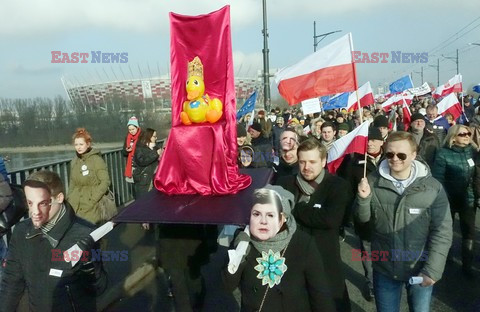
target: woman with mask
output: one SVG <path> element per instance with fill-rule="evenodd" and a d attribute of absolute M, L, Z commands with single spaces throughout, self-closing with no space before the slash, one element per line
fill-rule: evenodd
<path fill-rule="evenodd" d="M 296 228 L 296 223 L 291 213 L 291 209 L 294 199 L 293 195 L 279 186 L 268 185 L 263 188 L 255 190 L 250 215 L 249 227 L 238 235 L 235 240 L 236 250 L 229 250 L 229 263 L 223 275 L 226 288 L 232 291 L 238 287 L 242 293 L 241 311 L 335 311 L 335 306 L 329 288 L 321 257 L 312 237 Z"/>

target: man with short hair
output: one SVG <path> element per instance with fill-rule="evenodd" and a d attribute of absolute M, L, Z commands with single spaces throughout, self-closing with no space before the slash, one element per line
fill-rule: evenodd
<path fill-rule="evenodd" d="M 438 107 L 434 104 L 429 104 L 426 108 L 427 126 L 426 124 L 427 129 L 434 133 L 439 140 L 442 145 L 450 125 L 447 120 L 442 115 L 438 115 Z"/>
<path fill-rule="evenodd" d="M 272 167 L 273 161 L 273 149 L 269 139 L 262 135 L 263 131 L 262 126 L 257 122 L 253 122 L 253 124 L 248 128 L 248 132 L 251 137 L 251 144 L 254 151 L 253 160 L 250 166 L 254 168 L 267 167 Z"/>
<path fill-rule="evenodd" d="M 263 136 L 266 138 L 270 138 L 272 134 L 272 121 L 266 115 L 264 110 L 260 110 L 257 114 L 257 120 L 256 120 L 261 126 L 262 131 L 261 131 Z"/>
<path fill-rule="evenodd" d="M 283 177 L 276 183 L 294 194 L 296 203 L 292 213 L 300 228 L 314 236 L 324 263 L 325 271 L 329 273 L 328 278 L 330 282 L 331 291 L 337 307 L 337 311 L 350 311 L 351 307 L 345 282 L 342 260 L 340 256 L 339 229 L 343 219 L 346 207 L 351 204 L 352 195 L 347 182 L 342 178 L 330 174 L 324 169 L 327 159 L 327 150 L 318 140 L 311 138 L 301 143 L 297 150 L 299 167 L 300 172 L 296 175 Z"/>
<path fill-rule="evenodd" d="M 71 206 L 65 200 L 63 184 L 58 175 L 50 171 L 37 171 L 29 176 L 23 185 L 29 209 L 30 218 L 18 223 L 13 232 L 5 265 L 4 275 L 1 282 L 0 303 L 0 311 L 15 311 L 25 289 L 27 290 L 29 303 L 31 311 L 96 311 L 96 296 L 106 289 L 106 277 L 100 261 L 93 261 L 91 251 L 96 245 L 90 234 L 94 228 L 93 224 L 76 216 Z M 83 253 L 78 252 L 64 253 L 77 243 Z M 72 268 L 72 263 L 64 261 L 69 258 L 79 260 Z"/>
<path fill-rule="evenodd" d="M 448 252 L 452 242 L 452 222 L 448 200 L 442 185 L 432 177 L 428 166 L 416 160 L 417 144 L 412 134 L 400 131 L 389 134 L 385 149 L 385 160 L 380 163 L 377 171 L 362 179 L 358 186 L 357 200 L 354 209 L 354 215 L 357 222 L 362 223 L 372 222 L 371 259 L 376 256 L 378 260 L 373 262 L 373 275 L 376 306 L 378 311 L 399 311 L 403 286 L 406 287 L 410 311 L 429 311 L 433 286 L 442 276 Z M 421 277 L 420 284 L 408 285 L 411 277 Z"/>
<path fill-rule="evenodd" d="M 321 129 L 321 143 L 326 147 L 327 153 L 333 145 L 335 141 L 336 132 L 336 128 L 333 122 L 329 121 L 327 121 L 322 124 Z"/>
<path fill-rule="evenodd" d="M 418 156 L 428 164 L 431 169 L 435 158 L 436 150 L 440 147 L 440 143 L 438 139 L 435 135 L 431 133 L 426 130 L 426 122 L 423 115 L 420 113 L 414 113 L 411 117 L 411 123 L 408 132 L 412 133 L 418 146 Z"/>
<path fill-rule="evenodd" d="M 273 167 L 275 174 L 272 183 L 273 183 L 281 177 L 293 175 L 298 173 L 298 162 L 297 151 L 299 144 L 299 137 L 297 133 L 292 129 L 286 129 L 281 133 L 280 138 L 280 155 L 279 164 L 277 165 L 274 164 Z"/>

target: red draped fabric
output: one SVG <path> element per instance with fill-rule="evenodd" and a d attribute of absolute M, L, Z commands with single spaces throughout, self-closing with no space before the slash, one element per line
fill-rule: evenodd
<path fill-rule="evenodd" d="M 247 188 L 251 183 L 251 177 L 247 175 L 240 175 L 237 163 L 236 124 L 236 109 L 230 24 L 230 14 L 229 5 L 219 10 L 202 16 L 187 16 L 170 13 L 171 43 L 172 128 L 169 135 L 165 152 L 162 157 L 153 183 L 157 189 L 167 194 L 199 194 L 203 195 L 220 194 L 234 194 L 243 189 Z M 205 123 L 186 126 L 181 123 L 180 116 L 186 96 L 185 86 L 188 63 L 193 60 L 195 56 L 199 56 L 204 66 L 205 93 L 212 98 L 219 98 L 223 104 L 223 115 L 219 121 L 214 124 Z"/>

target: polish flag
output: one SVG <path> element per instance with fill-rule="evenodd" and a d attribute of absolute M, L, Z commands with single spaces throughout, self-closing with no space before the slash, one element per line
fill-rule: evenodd
<path fill-rule="evenodd" d="M 360 106 L 363 107 L 370 105 L 375 103 L 373 92 L 369 81 L 359 88 L 358 89 L 358 95 L 360 99 Z M 358 110 L 357 92 L 354 91 L 349 95 L 347 107 L 347 111 L 350 112 L 357 110 Z"/>
<path fill-rule="evenodd" d="M 351 32 L 321 49 L 310 55 L 296 64 L 282 69 L 274 76 L 280 93 L 291 106 L 304 100 L 322 96 L 357 90 L 355 66 L 352 60 L 353 43 L 351 37 Z"/>
<path fill-rule="evenodd" d="M 461 116 L 462 112 L 462 107 L 457 98 L 455 94 L 456 93 L 450 93 L 450 94 L 441 100 L 437 105 L 438 110 L 438 114 L 444 116 L 449 113 L 453 116 L 454 120 Z"/>
<path fill-rule="evenodd" d="M 368 140 L 368 132 L 370 121 L 365 121 L 359 126 L 355 129 L 346 135 L 335 141 L 331 148 L 328 152 L 327 163 L 327 167 L 330 173 L 334 174 L 340 166 L 346 154 L 355 153 L 365 154 Z"/>
<path fill-rule="evenodd" d="M 408 106 L 412 103 L 414 96 L 408 92 L 404 92 L 400 94 L 396 94 L 387 99 L 388 100 L 383 103 L 382 102 L 382 107 L 385 112 L 389 112 L 392 108 L 392 106 L 402 106 L 403 108 L 403 102 L 405 101 Z"/>
<path fill-rule="evenodd" d="M 461 74 L 457 74 L 452 78 L 445 84 L 436 88 L 434 92 L 432 93 L 432 97 L 435 99 L 446 96 L 447 95 L 456 92 L 462 92 L 462 76 Z"/>
<path fill-rule="evenodd" d="M 411 122 L 411 112 L 407 103 L 405 99 L 403 99 L 402 109 L 403 113 L 403 117 L 404 131 L 407 131 L 410 126 Z"/>
<path fill-rule="evenodd" d="M 396 95 L 389 97 L 386 101 L 382 103 L 382 108 L 385 112 L 389 112 L 392 108 L 392 106 L 396 105 L 395 103 Z"/>

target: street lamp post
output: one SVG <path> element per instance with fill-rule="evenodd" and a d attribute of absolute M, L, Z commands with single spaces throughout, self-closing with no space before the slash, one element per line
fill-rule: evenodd
<path fill-rule="evenodd" d="M 432 67 L 437 69 L 437 86 L 439 86 L 439 59 L 437 59 L 437 65 L 429 65 L 429 67 Z"/>
<path fill-rule="evenodd" d="M 314 41 L 314 52 L 316 52 L 316 48 L 317 48 L 319 42 L 320 42 L 327 36 L 334 33 L 340 32 L 343 30 L 338 30 L 322 34 L 318 35 L 316 35 L 316 23 L 314 20 L 314 33 L 313 37 Z M 321 36 L 321 39 L 317 41 L 317 38 L 320 38 Z"/>
<path fill-rule="evenodd" d="M 459 52 L 457 48 L 456 51 L 456 57 L 447 57 L 443 55 L 441 56 L 447 59 L 450 59 L 455 61 L 456 62 L 456 66 L 457 76 L 459 73 L 459 57 L 458 52 Z"/>
<path fill-rule="evenodd" d="M 263 0 L 262 5 L 263 3 L 263 29 L 262 31 L 264 39 L 263 55 L 264 71 L 263 69 L 264 92 L 264 107 L 267 114 L 270 110 L 270 82 L 269 63 L 269 59 L 268 52 L 269 54 L 268 43 L 268 36 L 267 21 L 267 17 L 266 0 Z"/>

